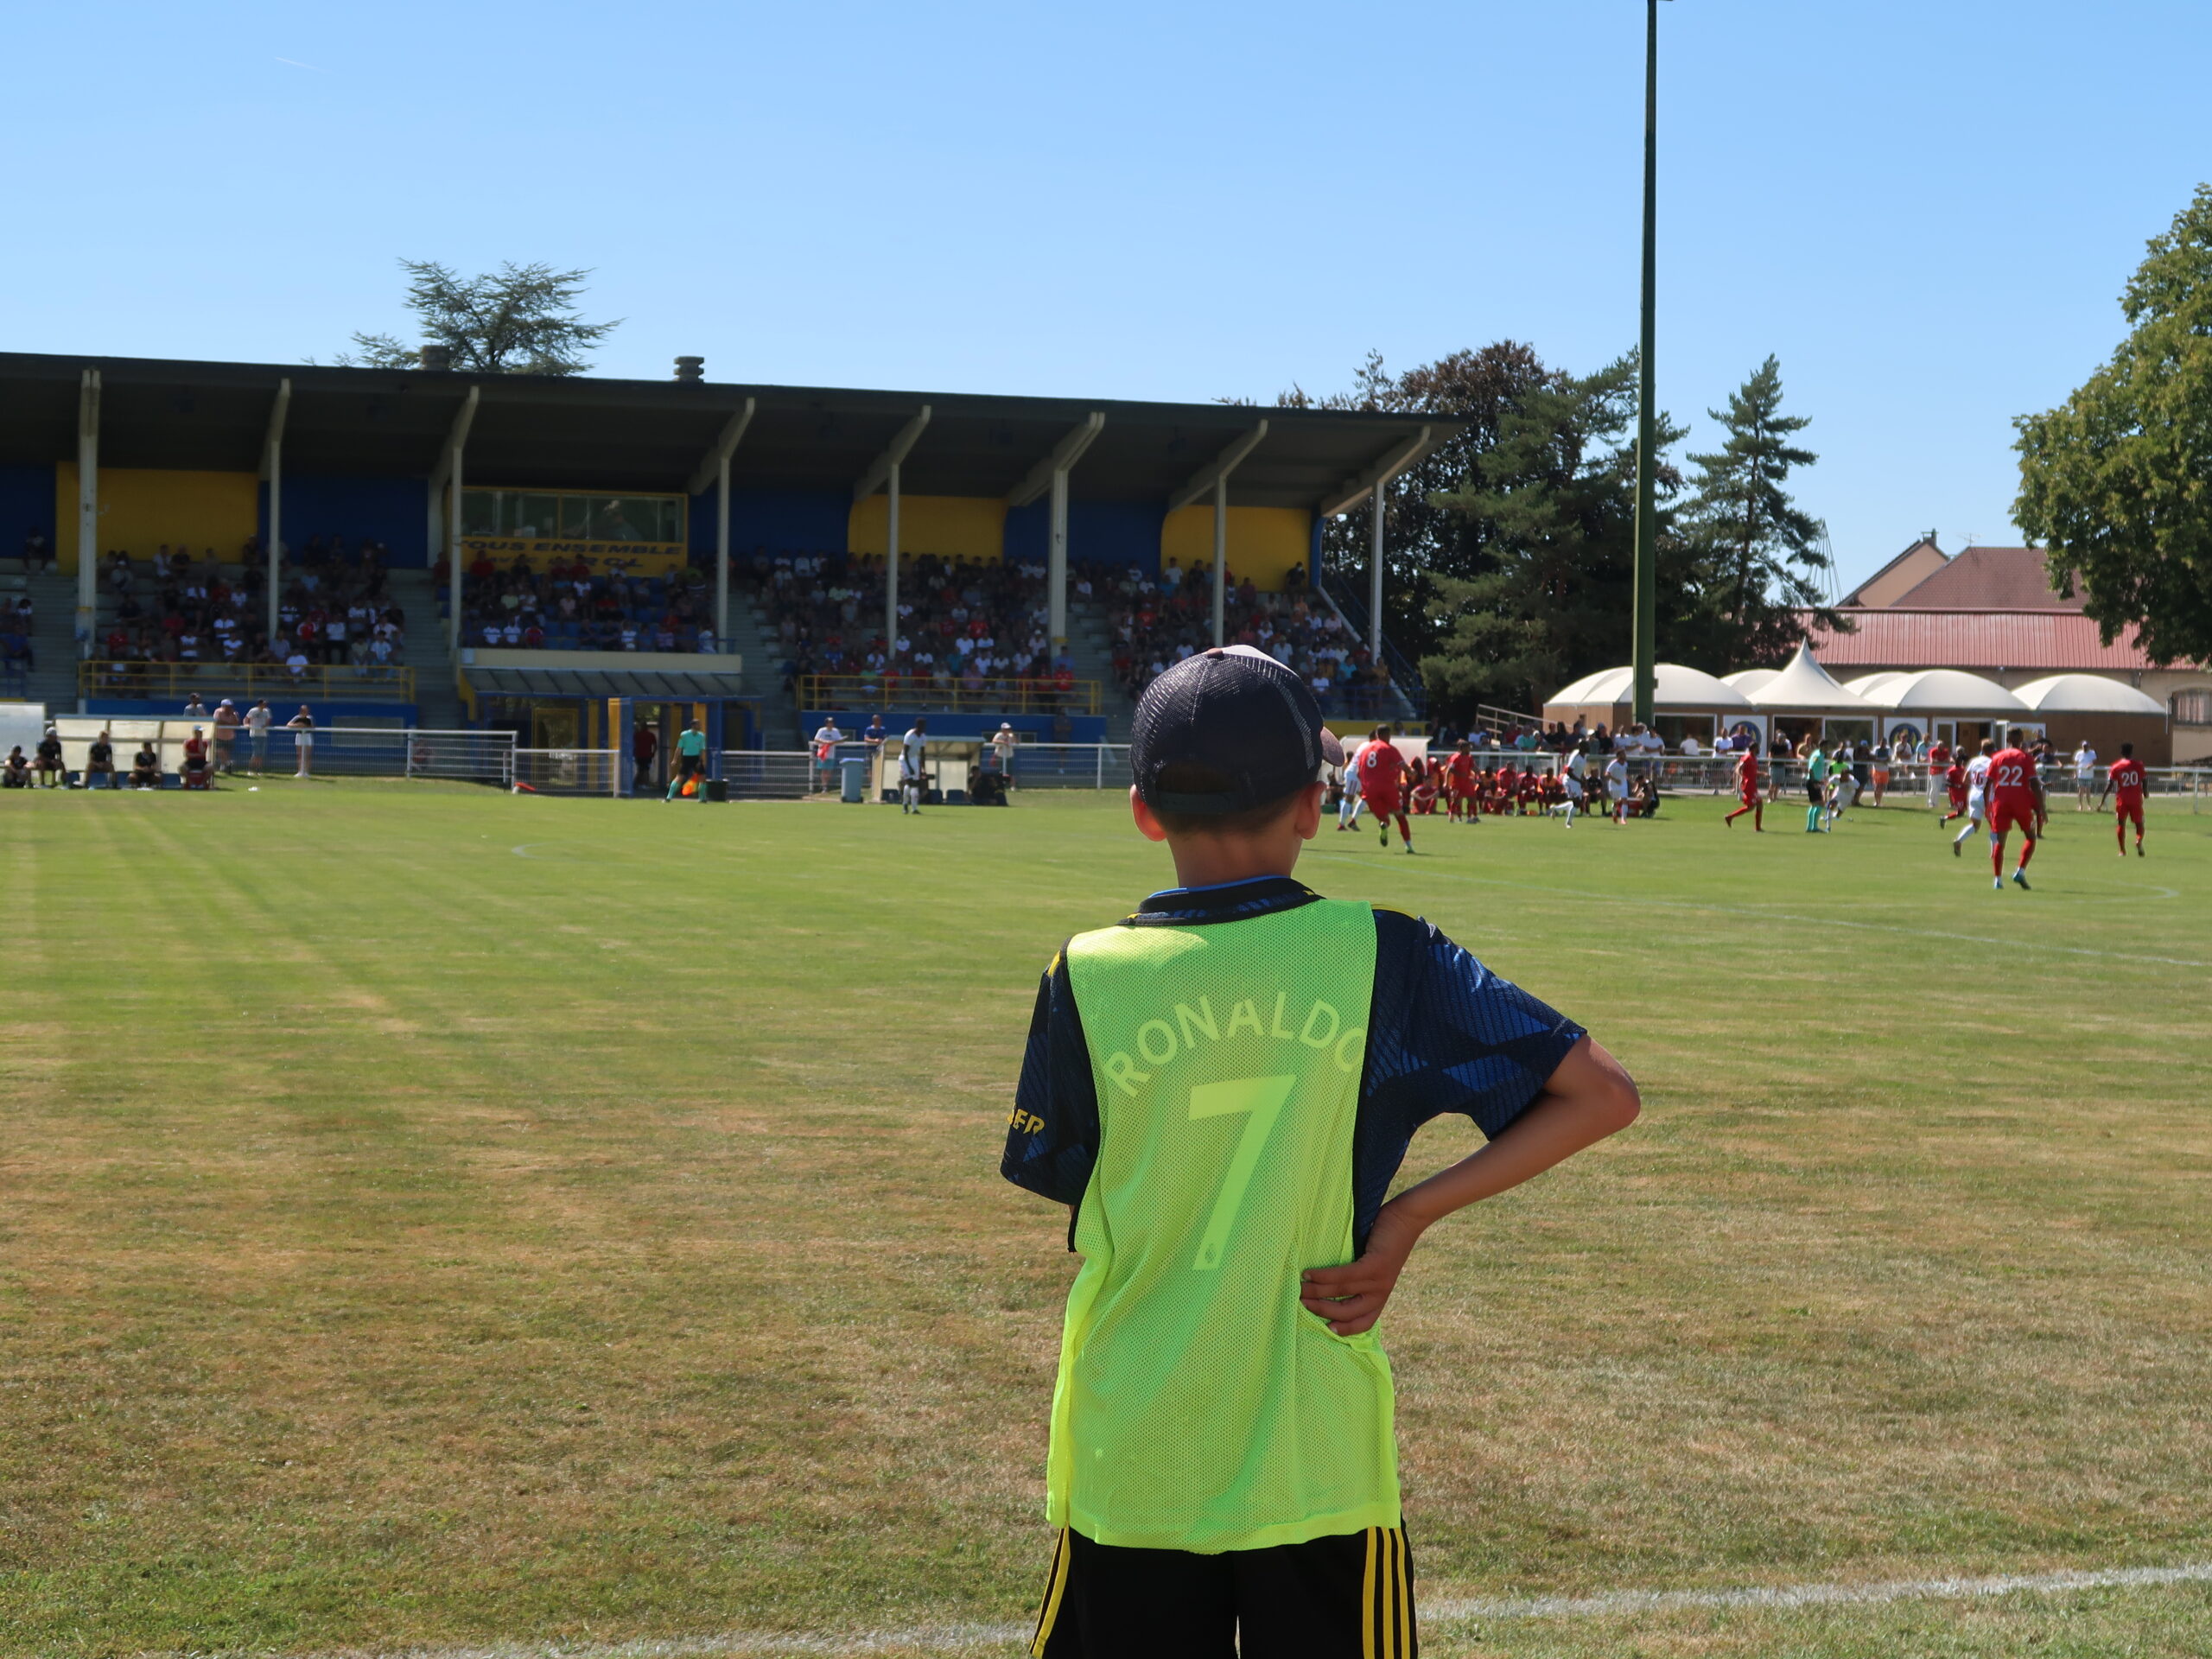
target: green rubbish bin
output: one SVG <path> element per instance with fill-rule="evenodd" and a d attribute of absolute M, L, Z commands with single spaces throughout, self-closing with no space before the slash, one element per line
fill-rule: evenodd
<path fill-rule="evenodd" d="M 849 757 L 839 761 L 841 778 L 841 802 L 847 804 L 859 804 L 863 802 L 870 762 L 864 757 Z"/>

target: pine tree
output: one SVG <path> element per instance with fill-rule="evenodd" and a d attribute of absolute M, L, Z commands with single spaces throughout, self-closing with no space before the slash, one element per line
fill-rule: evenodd
<path fill-rule="evenodd" d="M 1688 585 L 1696 591 L 1669 655 L 1710 669 L 1782 660 L 1805 632 L 1808 610 L 1829 626 L 1841 626 L 1824 602 L 1821 575 L 1829 568 L 1820 522 L 1798 508 L 1784 487 L 1793 469 L 1815 465 L 1817 455 L 1791 441 L 1810 423 L 1807 417 L 1782 415 L 1783 388 L 1778 359 L 1770 354 L 1730 398 L 1726 411 L 1707 410 L 1726 434 L 1717 452 L 1691 454 L 1694 487 L 1681 515 Z"/>
<path fill-rule="evenodd" d="M 1422 677 L 1433 703 L 1464 719 L 1482 702 L 1529 711 L 1571 679 L 1625 659 L 1629 653 L 1634 577 L 1635 453 L 1629 434 L 1635 416 L 1636 360 L 1630 355 L 1592 375 L 1527 392 L 1499 421 L 1496 443 L 1476 460 L 1476 476 L 1460 488 L 1432 495 L 1430 505 L 1484 526 L 1479 564 L 1472 575 L 1428 573 L 1433 596 L 1428 606 L 1440 646 L 1421 658 Z M 1673 493 L 1680 480 L 1662 459 L 1683 433 L 1662 416 L 1659 435 L 1662 495 Z M 1673 580 L 1662 582 L 1662 613 L 1680 608 L 1682 588 Z M 1674 543 L 1669 513 L 1662 512 L 1662 568 Z M 1662 639 L 1672 632 L 1668 615 L 1662 614 Z"/>
<path fill-rule="evenodd" d="M 466 372 L 564 376 L 580 373 L 588 365 L 585 353 L 620 324 L 584 322 L 577 314 L 576 302 L 588 270 L 561 271 L 544 264 L 504 264 L 499 270 L 465 279 L 436 262 L 401 260 L 411 279 L 407 304 L 418 316 L 424 341 L 449 347 L 454 369 Z M 409 369 L 418 364 L 417 350 L 390 334 L 357 333 L 352 337 L 358 357 L 348 353 L 335 359 L 340 365 Z"/>

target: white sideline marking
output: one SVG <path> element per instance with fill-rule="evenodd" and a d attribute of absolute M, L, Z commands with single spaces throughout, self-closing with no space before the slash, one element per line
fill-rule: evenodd
<path fill-rule="evenodd" d="M 1623 904 L 1891 933 L 1912 937 L 2165 965 L 2212 968 L 2212 962 L 2053 944 L 2039 940 L 2018 940 L 1823 917 L 1810 917 L 1752 906 L 1730 906 L 1648 899 L 1635 894 L 1580 889 L 1474 876 L 1431 868 L 1414 873 L 1395 865 L 1381 867 L 1394 874 L 1421 874 L 1426 879 L 1439 879 Z M 1331 851 L 1315 855 L 1358 861 L 1373 869 L 1379 867 L 1357 853 Z"/>
<path fill-rule="evenodd" d="M 1572 1618 L 1704 1609 L 1787 1609 L 1823 1605 L 1877 1605 L 1916 1599 L 1956 1599 L 2104 1588 L 2131 1588 L 2212 1582 L 2212 1562 L 2164 1567 L 2059 1571 L 2037 1574 L 1761 1586 L 1716 1591 L 1619 1592 L 1585 1597 L 1478 1598 L 1444 1601 L 1421 1608 L 1423 1623 L 1453 1624 L 1485 1619 Z M 944 1655 L 1026 1641 L 1032 1629 L 1025 1624 L 935 1624 L 836 1635 L 749 1635 L 743 1632 L 601 1644 L 553 1642 L 410 1649 L 378 1656 L 377 1659 L 749 1659 L 754 1656 L 861 1656 L 901 1649 Z"/>
<path fill-rule="evenodd" d="M 1838 1605 L 1882 1605 L 1912 1599 L 1960 1599 L 2024 1593 L 2051 1593 L 2105 1587 L 2140 1587 L 2212 1582 L 2212 1562 L 2164 1567 L 2061 1571 L 2044 1573 L 1869 1582 L 1865 1584 L 1802 1584 L 1715 1591 L 1620 1592 L 1580 1598 L 1545 1597 L 1520 1599 L 1479 1598 L 1448 1601 L 1420 1609 L 1424 1618 L 1452 1623 L 1481 1619 L 1595 1617 L 1646 1611 L 1740 1608 L 1791 1608 Z"/>

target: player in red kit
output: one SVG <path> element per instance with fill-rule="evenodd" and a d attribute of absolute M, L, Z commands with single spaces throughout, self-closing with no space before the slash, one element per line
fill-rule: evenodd
<path fill-rule="evenodd" d="M 2012 879 L 2017 887 L 2028 889 L 2024 869 L 2033 855 L 2037 840 L 2046 821 L 2044 790 L 2035 760 L 2024 750 L 2024 733 L 2016 728 L 2007 734 L 2006 746 L 1992 759 L 1986 782 L 1989 793 L 1989 821 L 1994 887 L 2000 891 L 2004 883 L 2003 861 L 2006 833 L 2016 826 L 2023 831 L 2024 840 Z"/>
<path fill-rule="evenodd" d="M 1732 828 L 1733 820 L 1748 812 L 1754 816 L 1754 832 L 1763 832 L 1763 805 L 1758 758 L 1755 748 L 1748 747 L 1740 753 L 1736 768 L 1740 803 L 1739 807 L 1724 816 L 1724 826 Z"/>
<path fill-rule="evenodd" d="M 1967 766 L 1955 758 L 1942 774 L 1947 791 L 1948 810 L 1938 824 L 1940 829 L 1955 818 L 1967 815 L 1969 779 Z"/>
<path fill-rule="evenodd" d="M 2116 833 L 2120 857 L 2126 855 L 2126 830 L 2132 820 L 2135 834 L 2135 850 L 2138 856 L 2144 856 L 2145 769 L 2133 755 L 2132 741 L 2120 746 L 2120 757 L 2111 766 L 2097 806 L 2101 811 L 2107 797 L 2115 797 Z"/>
<path fill-rule="evenodd" d="M 1381 845 L 1388 850 L 1390 819 L 1395 818 L 1406 853 L 1412 853 L 1411 828 L 1403 806 L 1403 788 L 1408 763 L 1390 741 L 1391 728 L 1381 725 L 1355 754 L 1353 764 L 1360 782 L 1362 798 L 1379 823 Z"/>
<path fill-rule="evenodd" d="M 1465 822 L 1471 825 L 1477 821 L 1477 773 L 1469 743 L 1462 739 L 1446 764 L 1446 784 L 1448 798 L 1448 815 L 1451 820 L 1459 821 L 1464 814 Z"/>

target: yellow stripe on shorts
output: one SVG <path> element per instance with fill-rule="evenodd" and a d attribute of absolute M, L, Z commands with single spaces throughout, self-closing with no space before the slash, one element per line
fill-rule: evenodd
<path fill-rule="evenodd" d="M 1032 1659 L 1042 1659 L 1059 1610 L 1071 1565 L 1068 1529 L 1062 1529 L 1058 1537 L 1035 1632 L 1028 1650 Z"/>

